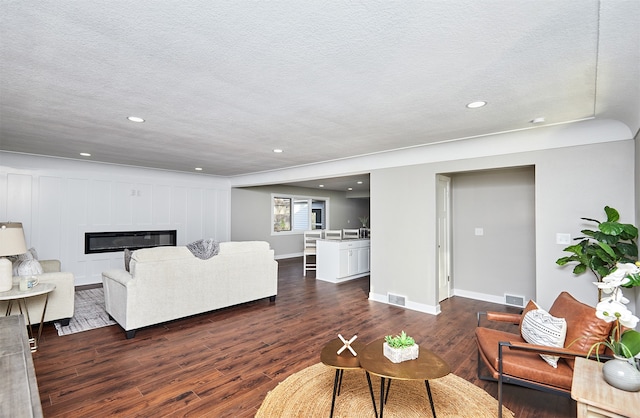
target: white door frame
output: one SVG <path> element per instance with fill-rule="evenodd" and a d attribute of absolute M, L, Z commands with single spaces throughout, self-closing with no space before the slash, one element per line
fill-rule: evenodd
<path fill-rule="evenodd" d="M 451 185 L 451 179 L 443 175 L 437 175 L 437 194 L 436 198 L 437 212 L 437 255 L 438 295 L 438 302 L 445 300 L 451 296 L 451 221 L 450 217 L 451 201 L 450 193 Z"/>

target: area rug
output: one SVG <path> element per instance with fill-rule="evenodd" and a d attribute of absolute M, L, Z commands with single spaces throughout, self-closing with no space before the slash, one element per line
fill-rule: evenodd
<path fill-rule="evenodd" d="M 259 418 L 286 417 L 328 417 L 330 413 L 335 369 L 318 363 L 290 376 L 268 393 L 255 417 Z M 430 384 L 437 417 L 463 417 L 492 418 L 497 416 L 498 401 L 480 388 L 453 374 L 449 374 L 443 378 L 431 380 Z M 392 380 L 389 396 L 384 408 L 384 417 L 420 418 L 432 416 L 424 382 Z M 336 399 L 334 417 L 338 418 L 373 417 L 373 407 L 364 370 L 345 370 L 340 394 Z M 380 379 L 372 376 L 374 392 L 378 403 Z M 503 407 L 503 417 L 513 417 L 513 412 Z"/>
<path fill-rule="evenodd" d="M 54 323 L 59 336 L 67 335 L 115 324 L 116 322 L 110 319 L 105 309 L 105 302 L 103 288 L 95 288 L 77 291 L 75 293 L 75 299 L 74 316 L 72 317 L 68 326 L 63 326 L 58 322 Z"/>

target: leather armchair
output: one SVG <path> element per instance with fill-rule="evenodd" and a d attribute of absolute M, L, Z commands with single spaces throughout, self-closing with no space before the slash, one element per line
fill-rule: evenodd
<path fill-rule="evenodd" d="M 567 334 L 564 347 L 560 348 L 537 345 L 526 343 L 517 327 L 528 310 L 537 308 L 531 301 L 522 314 L 515 314 L 495 312 L 478 312 L 478 326 L 475 333 L 478 350 L 478 378 L 485 380 L 493 380 L 498 382 L 498 414 L 501 418 L 502 406 L 502 383 L 513 384 L 570 397 L 573 372 L 573 359 L 577 356 L 586 357 L 592 345 L 596 342 L 608 339 L 612 325 L 595 317 L 595 308 L 580 302 L 564 291 L 558 297 L 549 311 L 552 316 L 565 319 L 567 323 Z M 515 328 L 512 332 L 494 329 L 482 325 L 488 321 L 512 324 Z M 541 358 L 539 354 L 549 354 L 560 357 L 557 368 L 553 368 Z M 483 366 L 490 373 L 482 375 L 481 371 Z"/>

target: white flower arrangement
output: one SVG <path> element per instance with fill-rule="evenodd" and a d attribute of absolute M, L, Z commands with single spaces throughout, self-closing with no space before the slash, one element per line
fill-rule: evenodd
<path fill-rule="evenodd" d="M 630 302 L 622 293 L 621 287 L 632 287 L 640 285 L 640 262 L 634 263 L 618 263 L 615 270 L 600 281 L 594 283 L 605 295 L 596 306 L 596 316 L 608 322 L 615 322 L 611 335 L 608 341 L 597 343 L 592 347 L 592 351 L 602 344 L 608 347 L 617 355 L 628 358 L 636 356 L 640 351 L 640 333 L 634 330 L 640 319 L 624 305 Z M 622 326 L 629 328 L 622 333 Z"/>

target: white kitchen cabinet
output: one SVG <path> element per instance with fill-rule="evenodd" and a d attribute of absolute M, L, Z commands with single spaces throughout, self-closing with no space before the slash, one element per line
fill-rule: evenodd
<path fill-rule="evenodd" d="M 336 283 L 362 277 L 368 275 L 370 270 L 370 239 L 353 239 L 349 240 L 317 240 L 317 263 L 316 278 L 320 280 Z"/>

